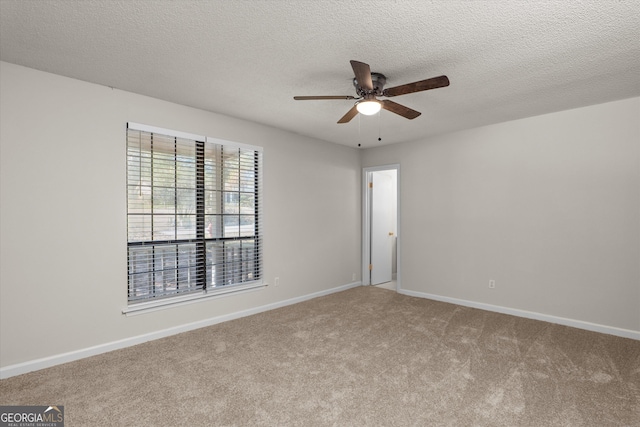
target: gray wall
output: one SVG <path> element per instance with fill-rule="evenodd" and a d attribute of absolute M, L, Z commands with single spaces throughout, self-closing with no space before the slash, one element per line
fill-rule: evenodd
<path fill-rule="evenodd" d="M 401 202 L 401 264 L 402 288 L 419 293 L 470 301 L 640 332 L 640 97 L 463 131 L 415 142 L 381 147 L 363 151 L 363 167 L 394 163 L 400 163 Z M 488 290 L 488 281 L 496 280 L 496 289 Z"/>
<path fill-rule="evenodd" d="M 351 283 L 353 272 L 360 278 L 360 178 L 360 154 L 358 150 L 314 140 L 264 126 L 5 63 L 0 63 L 1 234 L 0 281 L 0 368 L 122 340 L 323 291 Z M 130 317 L 120 314 L 126 303 L 127 276 L 126 229 L 126 121 L 200 134 L 264 147 L 265 276 L 268 282 L 279 276 L 281 284 L 253 292 Z"/>

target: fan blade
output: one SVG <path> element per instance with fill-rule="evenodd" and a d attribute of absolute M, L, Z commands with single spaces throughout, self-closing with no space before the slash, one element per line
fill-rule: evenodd
<path fill-rule="evenodd" d="M 373 91 L 373 85 L 371 75 L 370 67 L 368 64 L 353 60 L 350 61 L 350 62 L 356 78 L 358 85 L 363 89 L 369 91 Z"/>
<path fill-rule="evenodd" d="M 344 95 L 346 96 L 293 96 L 294 100 L 352 100 L 357 98 L 354 98 L 356 97 Z"/>
<path fill-rule="evenodd" d="M 385 89 L 384 88 L 383 95 L 389 97 L 390 97 L 428 90 L 443 87 L 449 86 L 450 82 L 445 75 L 436 77 L 416 82 Z"/>
<path fill-rule="evenodd" d="M 358 114 L 358 111 L 355 104 L 337 123 L 339 124 L 348 123 L 354 117 Z"/>
<path fill-rule="evenodd" d="M 404 117 L 408 119 L 414 119 L 422 114 L 417 111 L 397 103 L 389 100 L 381 100 L 382 108 L 389 111 Z"/>

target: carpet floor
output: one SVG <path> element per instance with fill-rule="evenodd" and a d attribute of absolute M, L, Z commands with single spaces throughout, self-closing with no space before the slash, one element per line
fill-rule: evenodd
<path fill-rule="evenodd" d="M 403 295 L 385 289 L 359 287 L 301 303 L 7 379 L 0 381 L 0 405 L 65 405 L 65 426 L 524 426 L 640 426 L 640 341 Z"/>

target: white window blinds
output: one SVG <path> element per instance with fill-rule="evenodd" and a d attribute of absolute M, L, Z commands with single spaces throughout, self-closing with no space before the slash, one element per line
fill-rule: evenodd
<path fill-rule="evenodd" d="M 262 281 L 261 171 L 262 167 L 262 148 L 130 123 L 127 132 L 128 242 L 128 304 L 168 298 L 193 293 L 207 293 L 237 285 Z"/>

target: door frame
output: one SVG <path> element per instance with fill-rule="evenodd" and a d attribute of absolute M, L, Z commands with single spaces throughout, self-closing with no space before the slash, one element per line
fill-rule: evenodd
<path fill-rule="evenodd" d="M 362 271 L 362 284 L 366 286 L 371 285 L 371 277 L 369 267 L 371 256 L 371 220 L 372 202 L 369 189 L 369 184 L 373 172 L 392 170 L 396 170 L 396 228 L 397 232 L 396 239 L 396 267 L 397 271 L 396 282 L 396 291 L 402 289 L 401 282 L 401 214 L 401 204 L 400 191 L 401 185 L 400 164 L 390 164 L 378 166 L 368 167 L 363 168 L 362 183 Z"/>

